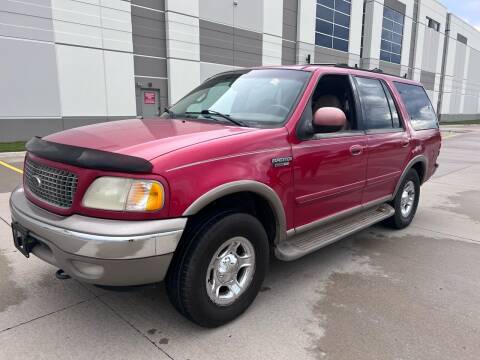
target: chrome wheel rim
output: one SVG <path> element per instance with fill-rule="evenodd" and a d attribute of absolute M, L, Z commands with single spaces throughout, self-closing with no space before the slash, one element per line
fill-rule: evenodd
<path fill-rule="evenodd" d="M 216 304 L 222 306 L 227 306 L 235 302 L 246 290 L 252 281 L 255 269 L 255 253 L 254 248 L 250 241 L 244 237 L 234 237 L 223 243 L 215 253 L 212 258 L 208 267 L 206 278 L 206 288 L 209 298 Z"/>
<path fill-rule="evenodd" d="M 413 208 L 415 200 L 415 187 L 413 181 L 408 181 L 405 185 L 402 192 L 400 207 L 402 216 L 406 218 L 409 216 Z"/>

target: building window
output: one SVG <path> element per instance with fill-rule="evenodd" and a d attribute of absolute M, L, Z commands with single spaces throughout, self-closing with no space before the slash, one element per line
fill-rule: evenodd
<path fill-rule="evenodd" d="M 401 56 L 403 36 L 404 20 L 404 14 L 384 6 L 384 8 L 381 41 L 381 45 L 380 60 L 398 64 L 401 64 Z"/>
<path fill-rule="evenodd" d="M 440 31 L 440 23 L 428 17 L 427 18 L 427 25 L 428 27 L 433 29 L 438 32 Z"/>
<path fill-rule="evenodd" d="M 458 41 L 466 45 L 467 45 L 468 39 L 464 36 L 458 33 L 457 34 L 457 41 Z"/>
<path fill-rule="evenodd" d="M 351 5 L 351 0 L 317 0 L 316 11 L 316 26 L 315 41 L 316 45 L 348 52 Z"/>

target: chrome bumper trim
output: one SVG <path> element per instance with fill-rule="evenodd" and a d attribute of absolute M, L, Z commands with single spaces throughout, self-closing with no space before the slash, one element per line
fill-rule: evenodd
<path fill-rule="evenodd" d="M 10 207 L 13 221 L 16 221 L 30 231 L 32 236 L 40 240 L 45 239 L 52 243 L 64 252 L 80 256 L 101 259 L 134 259 L 169 254 L 174 252 L 181 237 L 186 224 L 187 218 L 140 221 L 128 221 L 93 218 L 77 215 L 65 217 L 57 215 L 40 208 L 28 201 L 25 196 L 23 188 L 19 187 L 12 194 L 10 200 Z"/>

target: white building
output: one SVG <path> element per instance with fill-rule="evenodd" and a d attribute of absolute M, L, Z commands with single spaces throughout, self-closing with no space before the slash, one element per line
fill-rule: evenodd
<path fill-rule="evenodd" d="M 480 73 L 480 33 L 433 0 L 130 0 L 0 0 L 0 141 L 20 140 L 90 123 L 155 114 L 213 74 L 238 67 L 314 62 L 319 63 L 347 63 L 368 69 L 379 68 L 386 72 L 415 79 L 423 83 L 439 113 L 442 121 L 479 119 Z"/>

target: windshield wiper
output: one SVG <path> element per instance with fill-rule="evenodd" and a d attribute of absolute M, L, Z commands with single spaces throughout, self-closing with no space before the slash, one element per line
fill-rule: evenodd
<path fill-rule="evenodd" d="M 205 109 L 199 112 L 187 112 L 184 114 L 193 114 L 212 115 L 216 115 L 221 117 L 238 126 L 246 127 L 248 125 L 243 122 L 239 120 L 236 120 L 230 117 L 229 115 L 225 114 L 213 110 L 207 109 Z"/>

